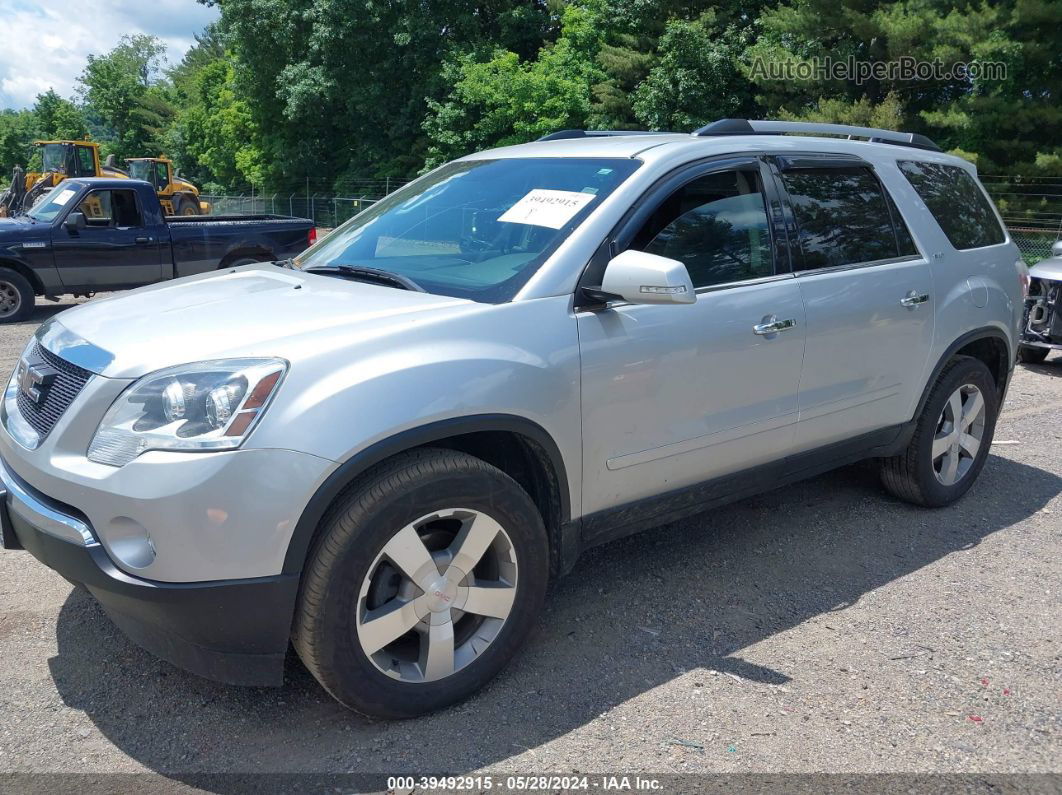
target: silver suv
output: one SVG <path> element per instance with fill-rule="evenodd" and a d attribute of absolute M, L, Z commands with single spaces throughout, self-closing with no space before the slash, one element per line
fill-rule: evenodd
<path fill-rule="evenodd" d="M 1028 272 L 970 165 L 918 135 L 829 125 L 723 120 L 689 135 L 565 131 L 533 143 L 476 154 L 438 168 L 358 215 L 292 262 L 252 265 L 149 287 L 68 310 L 40 328 L 23 353 L 4 395 L 0 440 L 4 545 L 21 548 L 91 592 L 132 640 L 190 672 L 234 684 L 281 684 L 288 645 L 338 701 L 365 714 L 414 716 L 465 698 L 499 672 L 534 626 L 551 579 L 565 573 L 586 548 L 870 456 L 880 461 L 885 489 L 901 499 L 932 507 L 950 504 L 971 487 L 985 461 L 1015 357 Z"/>

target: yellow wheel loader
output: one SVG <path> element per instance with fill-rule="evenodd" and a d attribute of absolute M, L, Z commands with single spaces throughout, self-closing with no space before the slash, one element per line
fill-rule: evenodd
<path fill-rule="evenodd" d="M 106 165 L 100 166 L 99 144 L 86 140 L 65 140 L 61 141 L 36 141 L 32 144 L 40 151 L 40 170 L 23 171 L 17 166 L 10 187 L 0 195 L 0 217 L 14 215 L 29 209 L 39 198 L 64 179 L 79 177 L 128 177 L 125 172 L 113 164 L 113 158 L 109 157 Z"/>
<path fill-rule="evenodd" d="M 211 206 L 208 202 L 200 201 L 198 188 L 174 172 L 172 160 L 164 157 L 155 158 L 132 158 L 125 160 L 130 178 L 147 181 L 154 186 L 163 209 L 164 214 L 185 216 L 209 214 Z"/>

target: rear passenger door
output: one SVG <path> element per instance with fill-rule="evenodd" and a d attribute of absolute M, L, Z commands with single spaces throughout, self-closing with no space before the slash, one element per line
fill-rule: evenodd
<path fill-rule="evenodd" d="M 920 254 L 896 206 L 870 164 L 858 158 L 823 155 L 774 157 L 775 173 L 789 201 L 789 236 L 794 242 L 794 269 L 806 315 L 806 344 L 798 399 L 799 413 L 794 453 L 849 439 L 907 421 L 932 344 L 934 316 L 931 273 L 927 260 Z"/>
<path fill-rule="evenodd" d="M 168 237 L 159 219 L 153 223 L 146 219 L 134 190 L 99 189 L 89 192 L 70 212 L 82 212 L 87 225 L 79 230 L 68 230 L 60 220 L 53 228 L 53 249 L 55 265 L 66 289 L 102 290 L 153 283 L 163 278 L 163 255 L 168 256 Z"/>
<path fill-rule="evenodd" d="M 697 295 L 693 305 L 633 305 L 620 303 L 576 308 L 582 367 L 583 445 L 583 510 L 587 515 L 636 502 L 760 464 L 783 459 L 791 446 L 797 415 L 796 395 L 803 351 L 804 319 L 801 299 L 783 250 L 777 249 L 781 207 L 767 171 L 756 158 L 737 158 L 691 166 L 662 180 L 643 197 L 591 264 L 582 284 L 599 284 L 607 259 L 631 247 L 685 263 Z M 769 333 L 767 325 L 781 321 L 782 329 Z"/>

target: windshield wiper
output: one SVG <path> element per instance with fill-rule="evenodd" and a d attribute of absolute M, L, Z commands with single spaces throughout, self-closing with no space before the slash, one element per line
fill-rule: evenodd
<path fill-rule="evenodd" d="M 321 272 L 338 271 L 353 278 L 371 282 L 380 283 L 411 291 L 422 292 L 427 292 L 423 287 L 408 277 L 383 270 L 365 266 L 356 266 L 341 264 L 330 264 L 332 265 L 306 268 L 305 272 Z"/>

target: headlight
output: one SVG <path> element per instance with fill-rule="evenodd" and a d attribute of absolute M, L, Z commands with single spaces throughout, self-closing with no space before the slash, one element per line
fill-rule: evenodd
<path fill-rule="evenodd" d="M 207 451 L 229 450 L 239 447 L 264 411 L 287 369 L 287 362 L 277 359 L 241 359 L 201 362 L 165 369 L 142 377 L 123 392 L 106 413 L 89 446 L 88 458 L 94 462 L 122 467 L 147 450 Z"/>

